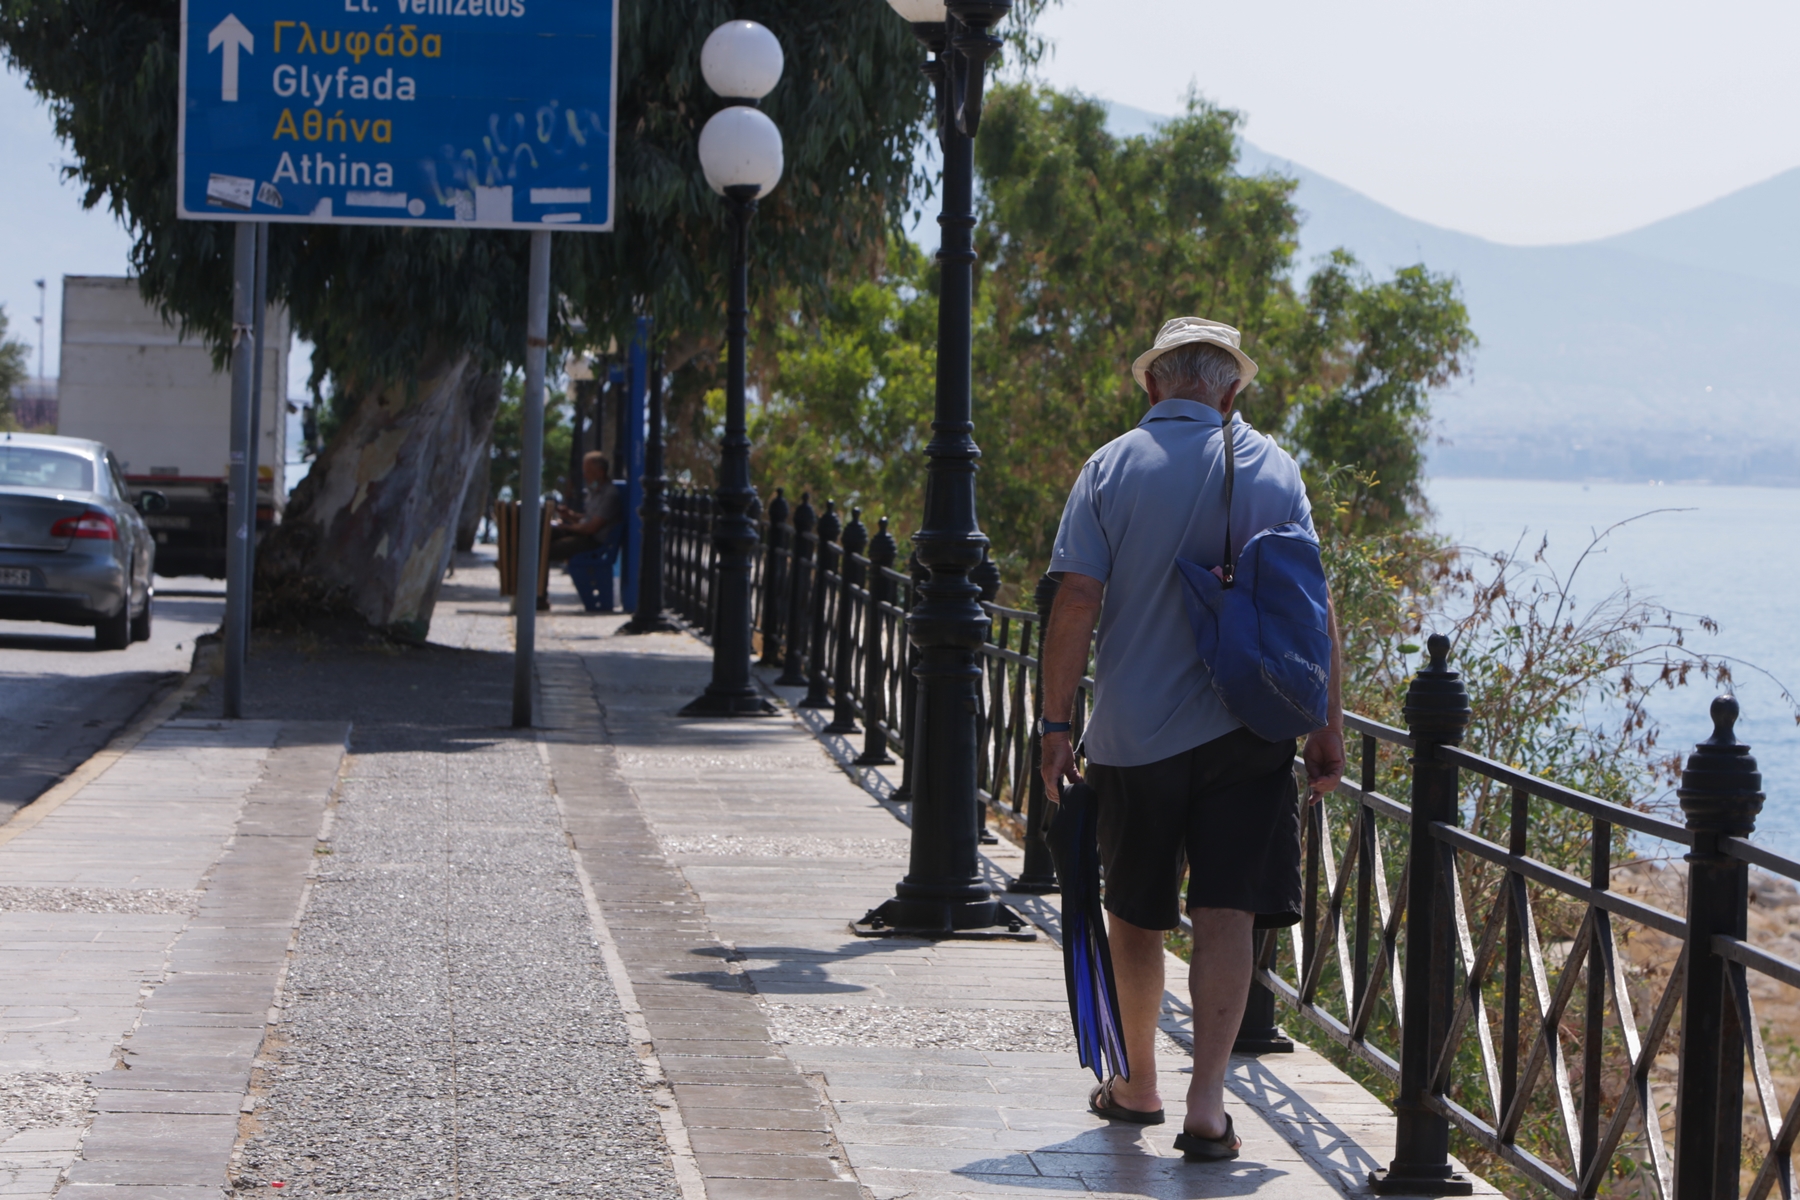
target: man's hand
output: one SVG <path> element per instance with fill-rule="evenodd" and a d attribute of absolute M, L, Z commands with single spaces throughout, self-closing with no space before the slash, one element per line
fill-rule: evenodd
<path fill-rule="evenodd" d="M 1041 744 L 1041 773 L 1044 780 L 1048 799 L 1053 804 L 1059 802 L 1061 786 L 1064 782 L 1075 783 L 1081 782 L 1082 778 L 1075 766 L 1075 757 L 1069 732 L 1054 732 L 1042 735 Z"/>
<path fill-rule="evenodd" d="M 1306 767 L 1309 783 L 1309 804 L 1332 792 L 1341 780 L 1345 766 L 1344 740 L 1341 728 L 1326 727 L 1308 735 L 1302 756 Z"/>

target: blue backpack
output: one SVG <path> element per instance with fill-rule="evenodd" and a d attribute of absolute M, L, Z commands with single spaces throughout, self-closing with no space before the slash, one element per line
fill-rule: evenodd
<path fill-rule="evenodd" d="M 1223 429 L 1227 526 L 1222 580 L 1209 569 L 1184 559 L 1176 559 L 1199 655 L 1212 673 L 1212 686 L 1230 714 L 1263 740 L 1278 741 L 1305 735 L 1326 726 L 1332 650 L 1329 627 L 1326 583 L 1317 540 L 1298 523 L 1283 523 L 1255 535 L 1234 563 L 1229 523 L 1235 463 L 1230 419 Z"/>

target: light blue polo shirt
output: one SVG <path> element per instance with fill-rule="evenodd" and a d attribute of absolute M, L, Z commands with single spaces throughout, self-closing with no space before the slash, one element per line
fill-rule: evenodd
<path fill-rule="evenodd" d="M 1106 583 L 1096 648 L 1095 699 L 1082 741 L 1091 761 L 1111 766 L 1133 766 L 1159 761 L 1229 733 L 1240 726 L 1214 694 L 1209 670 L 1199 661 L 1175 563 L 1178 556 L 1209 567 L 1221 562 L 1225 537 L 1223 421 L 1216 409 L 1188 399 L 1168 399 L 1151 407 L 1135 429 L 1101 447 L 1085 464 L 1068 499 L 1048 569 L 1053 573 L 1077 572 Z M 1235 554 L 1260 531 L 1291 520 L 1313 531 L 1310 505 L 1297 463 L 1287 452 L 1234 413 L 1233 437 L 1236 465 L 1231 524 Z"/>

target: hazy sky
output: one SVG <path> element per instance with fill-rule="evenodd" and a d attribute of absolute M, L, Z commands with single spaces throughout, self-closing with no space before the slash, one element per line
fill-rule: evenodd
<path fill-rule="evenodd" d="M 1244 112 L 1248 139 L 1415 217 L 1501 241 L 1531 244 L 1576 241 L 1623 232 L 1800 165 L 1800 75 L 1792 61 L 1800 35 L 1800 5 L 1772 0 L 1715 0 L 1703 5 L 1665 0 L 1510 0 L 1507 4 L 1440 0 L 1066 0 L 1042 21 L 1057 49 L 1042 71 L 1051 82 L 1159 113 L 1178 109 L 1192 83 L 1209 99 Z"/>
<path fill-rule="evenodd" d="M 1042 71 L 1050 81 L 1154 112 L 1176 112 L 1191 83 L 1209 98 L 1244 112 L 1250 140 L 1419 219 L 1513 243 L 1569 242 L 1619 233 L 1700 204 L 1800 164 L 1800 73 L 1790 63 L 1800 36 L 1800 5 L 1762 0 L 1716 0 L 1704 7 L 1667 0 L 1514 0 L 1507 4 L 1439 0 L 1066 0 L 1042 24 L 1057 46 Z M 125 272 L 128 239 L 108 215 L 81 213 L 75 191 L 55 177 L 64 153 L 50 133 L 49 118 L 12 72 L 0 72 L 0 160 L 7 164 L 8 187 L 0 190 L 0 297 L 16 335 L 35 340 L 36 277 L 49 280 L 47 368 L 55 374 L 61 275 Z"/>

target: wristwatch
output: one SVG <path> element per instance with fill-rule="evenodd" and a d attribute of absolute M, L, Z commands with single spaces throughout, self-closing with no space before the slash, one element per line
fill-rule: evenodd
<path fill-rule="evenodd" d="M 1072 727 L 1072 722 L 1066 721 L 1054 721 L 1040 717 L 1038 724 L 1038 732 L 1042 735 L 1053 733 L 1068 733 Z"/>

